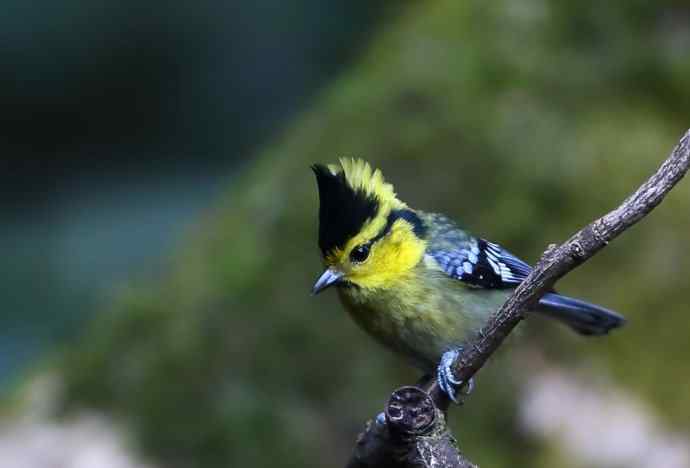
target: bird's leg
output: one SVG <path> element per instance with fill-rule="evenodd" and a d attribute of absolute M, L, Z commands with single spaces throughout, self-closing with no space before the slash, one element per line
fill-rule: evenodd
<path fill-rule="evenodd" d="M 440 387 L 455 404 L 463 404 L 463 399 L 458 397 L 458 393 L 461 395 L 468 395 L 474 390 L 474 379 L 470 378 L 467 382 L 459 381 L 454 375 L 452 369 L 453 364 L 460 355 L 462 351 L 462 346 L 445 352 L 442 357 L 437 369 L 437 379 Z"/>

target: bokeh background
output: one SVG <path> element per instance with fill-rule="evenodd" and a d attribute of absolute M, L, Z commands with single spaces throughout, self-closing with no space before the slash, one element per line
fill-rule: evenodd
<path fill-rule="evenodd" d="M 0 466 L 12 468 L 105 468 L 342 467 L 365 420 L 378 413 L 392 388 L 416 381 L 418 373 L 381 349 L 353 325 L 331 293 L 312 298 L 308 292 L 321 267 L 315 238 L 317 198 L 309 164 L 349 156 L 365 157 L 381 168 L 403 199 L 416 208 L 446 212 L 474 232 L 497 241 L 533 263 L 544 249 L 617 204 L 662 162 L 690 123 L 690 6 L 680 1 L 374 1 L 216 2 L 81 0 L 39 3 L 7 0 L 0 16 L 0 226 L 3 285 L 0 289 Z M 534 318 L 478 376 L 478 388 L 464 407 L 452 409 L 452 425 L 463 448 L 474 461 L 487 467 L 690 467 L 690 323 L 686 303 L 690 269 L 690 184 L 685 180 L 653 214 L 559 284 L 561 290 L 624 312 L 629 326 L 605 339 L 586 339 Z"/>

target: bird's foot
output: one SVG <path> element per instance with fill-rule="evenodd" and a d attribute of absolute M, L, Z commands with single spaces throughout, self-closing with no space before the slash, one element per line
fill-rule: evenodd
<path fill-rule="evenodd" d="M 461 355 L 462 347 L 445 352 L 443 355 L 437 369 L 437 379 L 440 387 L 455 404 L 463 404 L 462 396 L 468 396 L 473 390 L 475 385 L 473 377 L 466 382 L 457 379 L 452 371 L 452 367 L 455 361 Z"/>

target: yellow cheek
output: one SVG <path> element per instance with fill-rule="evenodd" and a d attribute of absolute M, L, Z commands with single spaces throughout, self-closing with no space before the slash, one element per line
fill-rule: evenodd
<path fill-rule="evenodd" d="M 419 239 L 410 232 L 400 231 L 391 233 L 391 236 L 379 244 L 375 245 L 367 262 L 358 266 L 353 266 L 348 276 L 349 280 L 363 288 L 383 288 L 390 287 L 397 282 L 405 279 L 410 271 L 422 258 L 425 247 L 425 242 Z"/>

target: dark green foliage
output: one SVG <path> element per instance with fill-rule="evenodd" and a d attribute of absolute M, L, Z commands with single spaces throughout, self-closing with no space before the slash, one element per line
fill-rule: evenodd
<path fill-rule="evenodd" d="M 326 91 L 280 138 L 276 138 L 244 171 L 186 249 L 178 253 L 170 275 L 157 286 L 143 285 L 101 317 L 64 364 L 69 407 L 93 406 L 121 417 L 134 428 L 145 451 L 168 466 L 203 467 L 342 466 L 365 419 L 379 412 L 388 391 L 418 376 L 358 331 L 330 293 L 313 299 L 308 292 L 321 267 L 317 243 L 317 192 L 309 166 L 313 161 L 332 162 L 341 156 L 362 156 L 382 168 L 402 199 L 415 208 L 444 212 L 477 234 L 491 238 L 532 263 L 550 242 L 557 242 L 619 202 L 663 160 L 689 123 L 690 94 L 689 29 L 674 17 L 689 13 L 677 2 L 460 2 L 449 0 L 417 5 L 381 32 L 366 55 Z M 623 312 L 631 322 L 621 332 L 600 340 L 578 338 L 557 327 L 548 327 L 541 347 L 563 364 L 586 359 L 612 374 L 618 383 L 647 399 L 667 421 L 690 430 L 690 387 L 687 297 L 690 258 L 686 255 L 690 226 L 690 185 L 686 180 L 652 216 L 559 285 L 561 291 Z M 541 446 L 520 439 L 514 421 L 514 373 L 506 373 L 507 358 L 499 358 L 479 375 L 478 390 L 464 409 L 454 409 L 456 433 L 464 450 L 481 466 L 526 466 Z"/>

